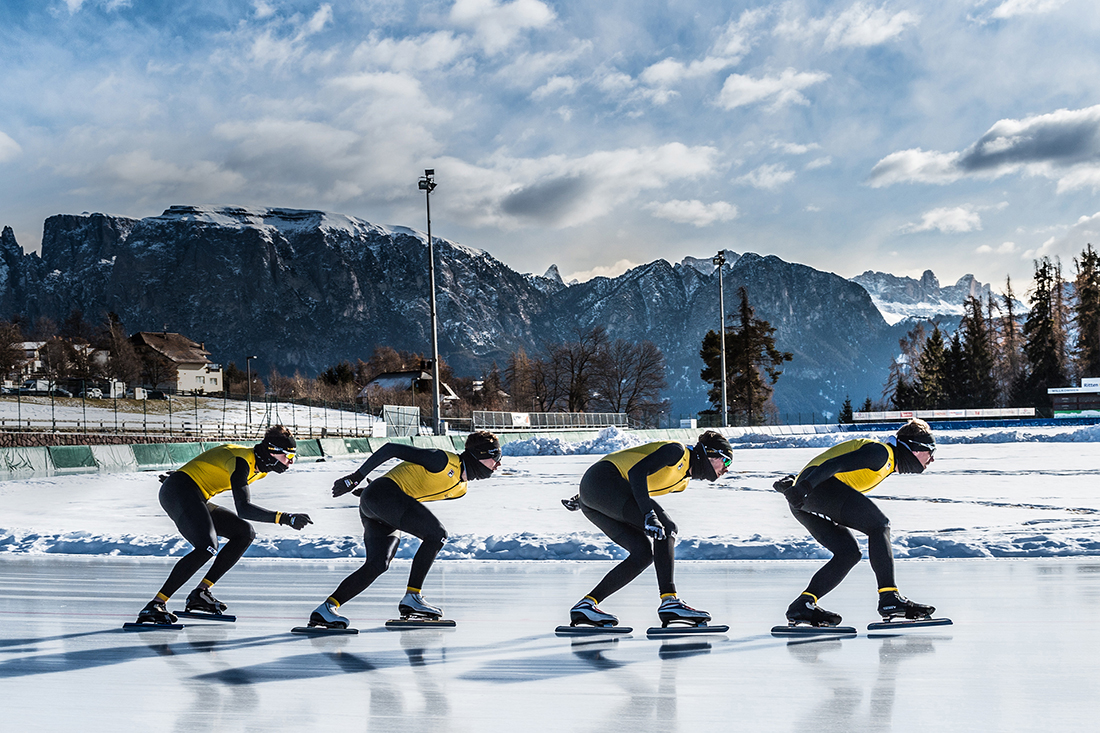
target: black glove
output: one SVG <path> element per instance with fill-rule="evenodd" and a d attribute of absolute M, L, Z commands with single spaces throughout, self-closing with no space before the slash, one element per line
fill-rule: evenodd
<path fill-rule="evenodd" d="M 579 494 L 567 499 L 562 499 L 561 502 L 566 509 L 570 511 L 578 511 L 580 508 L 580 498 Z"/>
<path fill-rule="evenodd" d="M 307 525 L 313 523 L 308 514 L 302 513 L 282 513 L 279 518 L 279 523 L 285 525 L 289 526 L 296 530 L 301 530 Z"/>
<path fill-rule="evenodd" d="M 175 471 L 169 471 L 167 472 L 159 475 L 158 478 L 161 483 L 162 483 Z"/>
<path fill-rule="evenodd" d="M 349 492 L 354 490 L 363 479 L 355 472 L 335 481 L 333 485 L 332 492 L 333 497 L 338 497 Z"/>
<path fill-rule="evenodd" d="M 792 474 L 788 474 L 781 479 L 773 483 L 773 488 L 778 491 L 785 494 L 794 484 L 796 476 Z"/>
<path fill-rule="evenodd" d="M 650 537 L 657 540 L 663 540 L 666 536 L 666 531 L 664 526 L 658 518 L 655 511 L 651 510 L 645 517 L 644 524 L 644 531 Z"/>

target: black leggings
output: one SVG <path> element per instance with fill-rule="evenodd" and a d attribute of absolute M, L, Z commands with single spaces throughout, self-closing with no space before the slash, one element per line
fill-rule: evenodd
<path fill-rule="evenodd" d="M 402 531 L 417 537 L 422 542 L 414 556 L 408 582 L 408 587 L 422 589 L 425 578 L 447 537 L 447 532 L 436 516 L 420 502 L 404 493 L 392 479 L 383 477 L 369 483 L 360 497 L 360 516 L 364 529 L 365 560 L 363 565 L 342 581 L 331 597 L 342 605 L 362 592 L 378 577 L 387 570 L 398 548 Z"/>
<path fill-rule="evenodd" d="M 177 471 L 170 474 L 160 487 L 159 498 L 160 504 L 183 536 L 195 549 L 179 559 L 159 592 L 169 598 L 212 557 L 217 557 L 204 579 L 215 583 L 240 559 L 256 536 L 252 525 L 229 510 L 206 501 L 194 480 L 184 472 Z M 228 541 L 222 549 L 218 550 L 218 537 L 225 537 Z"/>
<path fill-rule="evenodd" d="M 579 495 L 583 514 L 615 543 L 628 551 L 628 556 L 609 571 L 596 587 L 588 594 L 599 602 L 627 585 L 650 565 L 654 563 L 660 594 L 675 593 L 674 574 L 674 534 L 676 525 L 655 501 L 651 505 L 666 530 L 666 539 L 653 541 L 644 531 L 644 518 L 627 481 L 613 464 L 607 461 L 599 461 L 588 469 L 581 480 Z"/>
<path fill-rule="evenodd" d="M 833 556 L 813 577 L 805 591 L 819 598 L 835 588 L 861 559 L 862 553 L 849 527 L 867 535 L 869 560 L 880 588 L 896 586 L 891 543 L 889 520 L 869 498 L 835 478 L 831 478 L 814 488 L 807 496 L 800 508 L 791 507 L 792 514 Z"/>

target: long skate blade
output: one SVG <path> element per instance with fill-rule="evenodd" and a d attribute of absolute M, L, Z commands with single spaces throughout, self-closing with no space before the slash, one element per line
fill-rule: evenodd
<path fill-rule="evenodd" d="M 160 624 L 146 623 L 128 622 L 123 624 L 122 628 L 126 630 L 136 631 L 169 630 L 180 630 L 184 628 L 184 624 Z"/>
<path fill-rule="evenodd" d="M 385 622 L 385 627 L 389 629 L 398 630 L 424 628 L 455 628 L 456 622 L 450 619 L 431 619 L 403 618 L 401 619 L 390 619 Z"/>
<path fill-rule="evenodd" d="M 771 634 L 778 636 L 822 636 L 827 635 L 836 636 L 840 635 L 849 636 L 855 635 L 859 632 L 853 627 L 849 626 L 816 626 L 798 625 L 796 626 L 784 625 L 782 626 L 776 626 L 771 629 Z"/>
<path fill-rule="evenodd" d="M 897 619 L 889 621 L 879 622 L 869 624 L 867 628 L 869 631 L 876 630 L 899 630 L 923 627 L 953 625 L 952 619 L 946 618 L 928 618 L 926 619 Z"/>
<path fill-rule="evenodd" d="M 646 634 L 650 637 L 659 637 L 684 636 L 702 634 L 712 634 L 728 632 L 730 626 L 726 625 L 675 626 L 671 625 L 666 627 L 652 627 L 647 630 Z"/>
<path fill-rule="evenodd" d="M 291 633 L 311 635 L 324 635 L 359 634 L 358 628 L 331 628 L 320 626 L 304 626 L 302 627 L 295 627 L 291 629 Z"/>
<path fill-rule="evenodd" d="M 580 625 L 576 626 L 557 626 L 554 633 L 558 636 L 587 636 L 610 635 L 619 635 L 628 634 L 633 631 L 633 627 L 617 626 L 601 626 Z"/>
<path fill-rule="evenodd" d="M 180 610 L 172 612 L 179 617 L 216 621 L 227 622 L 235 622 L 238 618 L 234 615 L 196 611 L 192 611 Z"/>

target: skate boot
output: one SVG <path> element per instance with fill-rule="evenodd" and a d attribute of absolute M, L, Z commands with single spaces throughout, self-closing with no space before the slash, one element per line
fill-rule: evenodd
<path fill-rule="evenodd" d="M 336 613 L 336 604 L 330 600 L 326 600 L 317 607 L 311 614 L 309 621 L 308 626 L 313 627 L 321 627 L 335 629 L 348 629 L 349 619 Z"/>
<path fill-rule="evenodd" d="M 227 605 L 214 597 L 208 588 L 204 587 L 200 587 L 195 589 L 188 595 L 185 606 L 186 612 L 197 612 L 215 614 L 223 614 L 227 609 Z"/>
<path fill-rule="evenodd" d="M 406 593 L 399 604 L 399 613 L 402 618 L 422 618 L 426 619 L 437 620 L 442 617 L 442 610 L 426 603 L 420 593 L 415 593 L 410 591 Z"/>
<path fill-rule="evenodd" d="M 179 617 L 167 610 L 164 603 L 157 600 L 152 600 L 139 613 L 137 619 L 137 623 L 142 624 L 153 624 L 162 625 L 175 624 Z"/>
<path fill-rule="evenodd" d="M 711 620 L 711 615 L 707 612 L 689 607 L 675 596 L 670 596 L 663 599 L 658 609 L 658 614 L 664 628 L 673 622 L 693 626 L 699 626 L 704 625 Z"/>
<path fill-rule="evenodd" d="M 618 625 L 618 619 L 613 615 L 602 611 L 591 598 L 585 597 L 570 610 L 570 626 L 584 625 L 600 627 L 612 627 Z"/>
<path fill-rule="evenodd" d="M 905 598 L 895 589 L 889 591 L 881 592 L 878 605 L 878 612 L 885 622 L 895 618 L 904 618 L 909 620 L 930 618 L 936 608 L 932 606 L 916 603 Z"/>
<path fill-rule="evenodd" d="M 791 626 L 804 625 L 816 627 L 832 627 L 837 626 L 843 618 L 838 614 L 821 608 L 817 605 L 815 596 L 808 593 L 804 593 L 791 603 L 786 612 L 786 618 Z"/>

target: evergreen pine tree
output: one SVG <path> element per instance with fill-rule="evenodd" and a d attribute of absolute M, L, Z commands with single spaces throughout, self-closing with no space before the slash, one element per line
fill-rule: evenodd
<path fill-rule="evenodd" d="M 946 349 L 942 333 L 936 325 L 927 340 L 916 367 L 917 388 L 919 395 L 919 407 L 925 409 L 944 409 L 947 400 L 946 387 Z"/>
<path fill-rule="evenodd" d="M 771 385 L 775 384 L 782 373 L 780 366 L 784 361 L 792 361 L 793 355 L 789 352 L 781 352 L 776 347 L 773 335 L 776 330 L 769 322 L 756 318 L 754 310 L 749 303 L 746 287 L 739 289 L 740 300 L 736 324 L 727 328 L 726 342 L 727 390 L 728 406 L 736 421 L 751 425 L 760 422 L 773 391 Z M 710 330 L 704 337 L 700 354 L 705 366 L 700 377 L 710 385 L 707 398 L 721 411 L 721 359 L 719 333 Z"/>
<path fill-rule="evenodd" d="M 992 351 L 988 325 L 983 312 L 982 304 L 977 298 L 971 297 L 964 302 L 964 314 L 960 329 L 963 335 L 962 357 L 958 366 L 959 407 L 968 408 L 990 408 L 996 406 L 998 397 L 998 389 L 994 375 L 994 356 Z"/>
<path fill-rule="evenodd" d="M 999 351 L 996 366 L 996 376 L 1003 404 L 1007 404 L 1011 401 L 1023 372 L 1024 356 L 1022 352 L 1022 336 L 1015 308 L 1016 299 L 1012 287 L 1010 277 L 1006 277 L 1005 291 L 1002 297 L 1003 306 L 999 326 Z"/>
<path fill-rule="evenodd" d="M 1079 259 L 1075 259 L 1077 273 L 1075 280 L 1076 300 L 1074 312 L 1077 329 L 1076 362 L 1076 371 L 1079 378 L 1088 377 L 1100 377 L 1100 255 L 1087 244 Z"/>
<path fill-rule="evenodd" d="M 853 413 L 853 409 L 850 397 L 851 396 L 847 395 L 842 405 L 838 418 L 838 422 L 841 424 L 850 424 L 854 422 Z"/>
<path fill-rule="evenodd" d="M 1027 360 L 1027 366 L 1014 394 L 1014 404 L 1049 409 L 1050 403 L 1047 388 L 1066 386 L 1067 380 L 1064 355 L 1064 332 L 1062 326 L 1060 279 L 1054 265 L 1049 258 L 1045 257 L 1035 262 L 1034 285 L 1030 299 L 1031 308 L 1023 329 L 1025 340 L 1023 350 Z"/>

